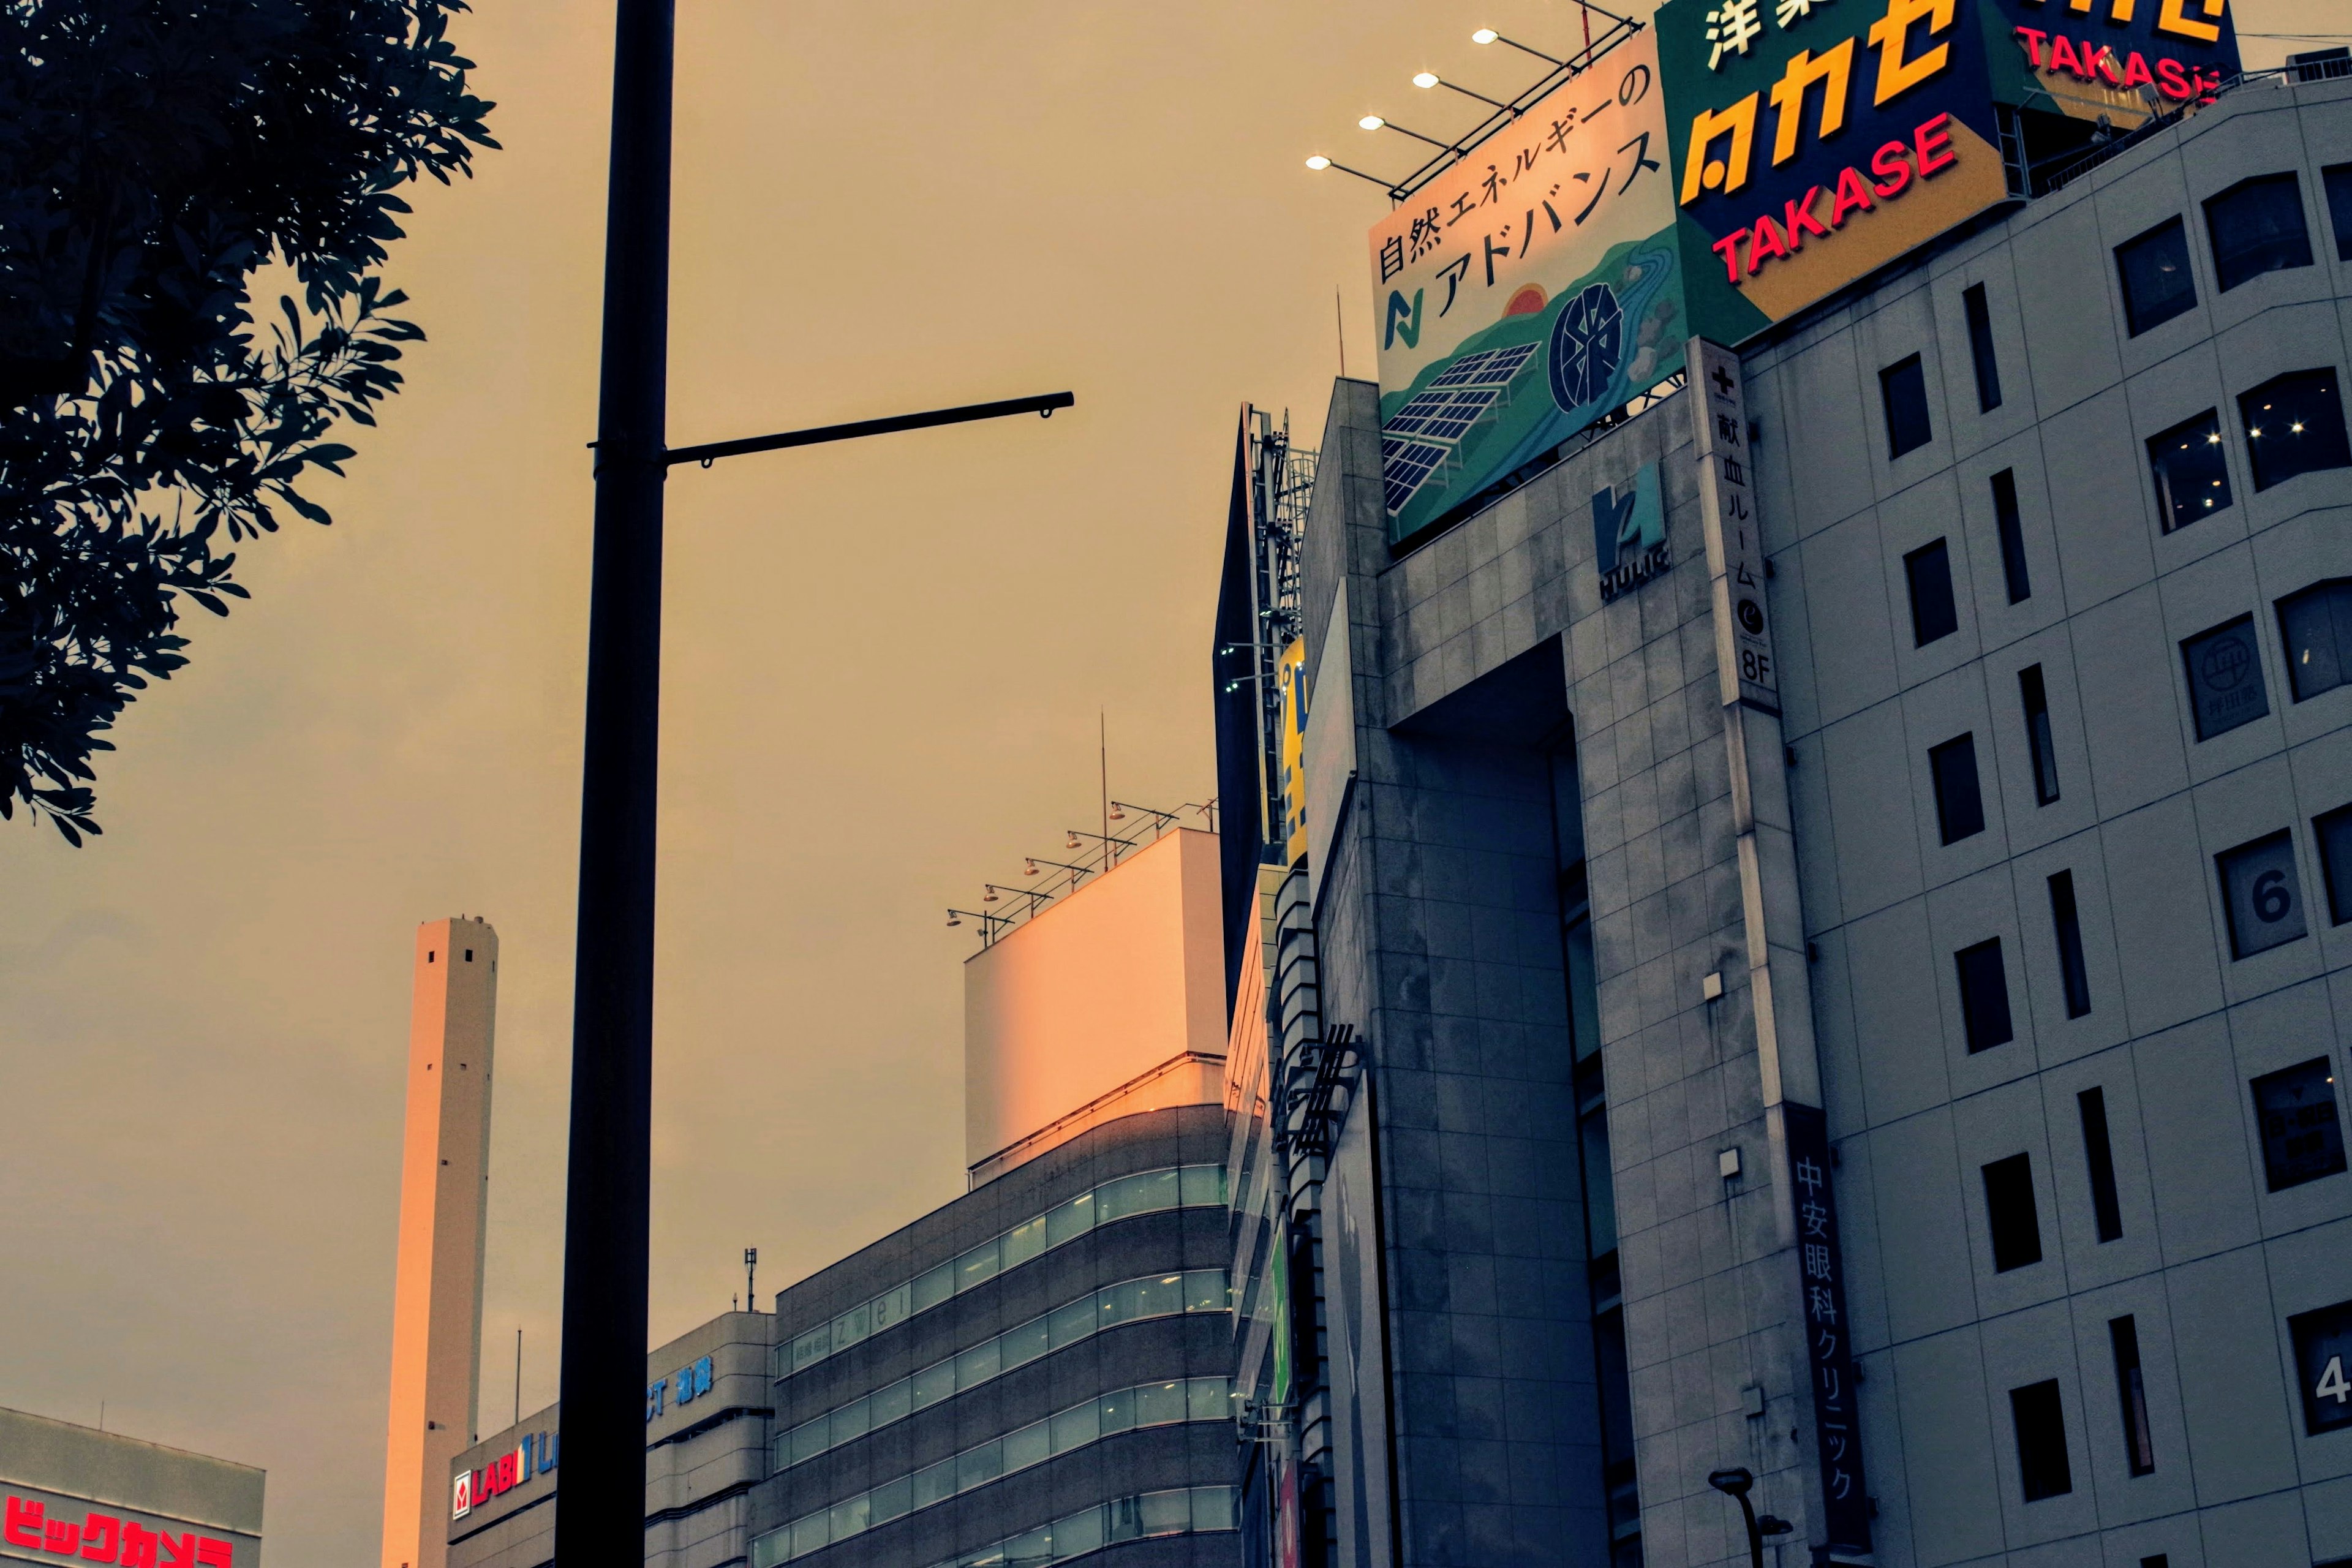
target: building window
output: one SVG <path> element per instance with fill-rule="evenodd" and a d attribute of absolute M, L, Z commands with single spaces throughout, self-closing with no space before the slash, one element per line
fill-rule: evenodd
<path fill-rule="evenodd" d="M 2348 441 L 2334 369 L 2321 368 L 2282 374 L 2238 397 L 2257 493 L 2305 472 L 2352 467 L 2352 439 Z"/>
<path fill-rule="evenodd" d="M 2181 647 L 2191 698 L 2198 741 L 2206 741 L 2268 715 L 2268 706 L 2251 616 L 2242 616 L 2183 641 Z"/>
<path fill-rule="evenodd" d="M 2352 1300 L 2292 1317 L 2287 1320 L 2299 1373 L 2307 1435 L 2316 1436 L 2352 1426 L 2352 1376 L 2347 1376 L 2347 1357 L 2352 1357 Z"/>
<path fill-rule="evenodd" d="M 2176 216 L 2115 249 L 2124 300 L 2128 335 L 2135 337 L 2196 307 L 2197 300 L 2182 220 Z"/>
<path fill-rule="evenodd" d="M 2203 203 L 2220 291 L 2226 292 L 2266 272 L 2311 266 L 2313 258 L 2295 174 L 2288 172 L 2246 179 Z"/>
<path fill-rule="evenodd" d="M 2336 258 L 2340 260 L 2352 260 L 2352 163 L 2328 166 L 2322 171 L 2324 189 L 2329 210 Z"/>
<path fill-rule="evenodd" d="M 2233 957 L 2241 960 L 2305 937 L 2306 928 L 2290 832 L 2284 829 L 2216 857 L 2223 890 Z"/>
<path fill-rule="evenodd" d="M 2121 1238 L 2123 1230 L 2103 1088 L 2095 1087 L 2078 1093 L 2078 1112 L 2084 1146 L 2087 1173 L 2094 1206 L 2097 1239 L 2102 1244 Z"/>
<path fill-rule="evenodd" d="M 2059 1383 L 2049 1380 L 2011 1391 L 2011 1397 L 2023 1498 L 2028 1503 L 2070 1493 L 2072 1486 Z"/>
<path fill-rule="evenodd" d="M 2352 681 L 2352 577 L 2325 581 L 2276 602 L 2287 660 L 2292 699 L 2298 702 Z"/>
<path fill-rule="evenodd" d="M 2146 445 L 2156 489 L 2161 531 L 2169 533 L 2230 506 L 2231 500 L 2217 410 L 2210 409 L 2148 439 Z"/>
<path fill-rule="evenodd" d="M 2347 1171 L 2347 1163 L 2329 1059 L 2322 1057 L 2252 1080 L 2251 1087 L 2258 1120 L 2269 1190 L 2274 1193 Z"/>
<path fill-rule="evenodd" d="M 1990 487 L 2009 600 L 2013 605 L 2030 597 L 2032 592 L 2013 469 L 2004 469 L 1991 476 Z"/>
<path fill-rule="evenodd" d="M 1948 845 L 1984 830 L 1985 821 L 1978 778 L 1972 732 L 1931 748 L 1928 753 L 1942 844 Z"/>
<path fill-rule="evenodd" d="M 2328 898 L 2331 924 L 2342 924 L 2352 920 L 2352 805 L 2346 805 L 2315 818 L 2313 825 L 2319 842 L 2324 879 Z"/>
<path fill-rule="evenodd" d="M 1995 1272 L 2007 1272 L 2041 1262 L 2042 1256 L 2029 1154 L 2020 1153 L 1981 1167 Z"/>
<path fill-rule="evenodd" d="M 1958 952 L 1955 958 L 1968 1051 L 1974 1054 L 2011 1041 L 2014 1037 L 2000 941 L 1996 937 Z"/>
<path fill-rule="evenodd" d="M 2129 1475 L 2136 1477 L 2152 1474 L 2156 1468 L 2135 1319 L 2128 1315 L 2110 1321 L 2109 1325 Z"/>
<path fill-rule="evenodd" d="M 1985 286 L 1979 283 L 1967 288 L 1962 296 L 1981 412 L 1990 412 L 2000 406 L 2003 402 Z"/>
<path fill-rule="evenodd" d="M 2044 806 L 2060 799 L 2054 747 L 2042 667 L 2035 665 L 2020 671 L 2021 696 L 2032 763 L 2037 804 Z"/>
<path fill-rule="evenodd" d="M 1891 458 L 1898 458 L 1928 443 L 1931 438 L 1930 417 L 1921 358 L 1916 353 L 1879 372 Z"/>
<path fill-rule="evenodd" d="M 1947 541 L 1939 539 L 1906 555 L 1904 560 L 1916 647 L 1922 647 L 1958 631 L 1958 619 Z"/>
<path fill-rule="evenodd" d="M 2087 1016 L 2092 1010 L 2078 912 L 2070 870 L 2062 870 L 2047 879 L 2067 1015 L 2070 1019 Z"/>

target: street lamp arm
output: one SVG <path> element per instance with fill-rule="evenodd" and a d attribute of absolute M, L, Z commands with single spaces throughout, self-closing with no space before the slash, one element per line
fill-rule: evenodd
<path fill-rule="evenodd" d="M 1049 418 L 1055 410 L 1075 405 L 1074 393 L 1063 392 L 961 406 L 668 449 L 664 458 L 669 467 L 694 461 L 707 465 L 717 458 L 1028 413 Z"/>

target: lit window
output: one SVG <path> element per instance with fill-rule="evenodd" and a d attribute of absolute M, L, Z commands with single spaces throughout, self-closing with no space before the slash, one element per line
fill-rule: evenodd
<path fill-rule="evenodd" d="M 2210 409 L 2150 438 L 2146 444 L 2157 495 L 2158 511 L 2162 530 L 2167 534 L 2231 505 L 2231 497 L 2217 410 Z"/>
<path fill-rule="evenodd" d="M 2282 374 L 2241 395 L 2239 401 L 2257 492 L 2306 472 L 2352 466 L 2352 442 L 2347 439 L 2336 374 L 2331 367 Z"/>

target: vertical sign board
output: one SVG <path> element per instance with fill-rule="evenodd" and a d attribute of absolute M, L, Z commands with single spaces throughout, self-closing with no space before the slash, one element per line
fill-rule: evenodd
<path fill-rule="evenodd" d="M 1671 159 L 1695 331 L 1734 346 L 2007 197 L 2008 187 L 1988 78 L 1985 32 L 1975 0 L 1668 0 L 1654 16 L 1668 109 Z"/>
<path fill-rule="evenodd" d="M 1696 403 L 1694 415 L 1699 466 L 1702 519 L 1713 597 L 1717 660 L 1723 703 L 1744 702 L 1777 715 L 1780 711 L 1765 585 L 1766 568 L 1748 444 L 1740 361 L 1730 350 L 1695 337 L 1686 351 Z"/>
<path fill-rule="evenodd" d="M 1870 1551 L 1869 1504 L 1860 1437 L 1856 1380 L 1851 1348 L 1835 1200 L 1830 1180 L 1831 1160 L 1822 1110 L 1791 1101 L 1782 1103 L 1794 1212 L 1807 1348 L 1820 1468 L 1823 1526 L 1830 1549 L 1865 1553 Z"/>
<path fill-rule="evenodd" d="M 1655 33 L 1646 28 L 1609 51 L 1401 205 L 1369 235 L 1374 300 L 1379 302 L 1383 487 L 1391 544 L 1400 543 L 1679 371 L 1685 322 L 1675 212 L 1665 160 L 1666 123 Z"/>

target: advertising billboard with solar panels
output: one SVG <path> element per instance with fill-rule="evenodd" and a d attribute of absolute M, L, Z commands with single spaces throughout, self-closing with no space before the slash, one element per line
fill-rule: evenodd
<path fill-rule="evenodd" d="M 1399 205 L 1370 236 L 1379 333 L 1384 494 L 1391 542 L 1404 542 L 1679 371 L 1689 328 L 1684 318 L 1672 187 L 1665 168 L 1666 124 L 1654 33 L 1645 28 L 1538 102 Z"/>

